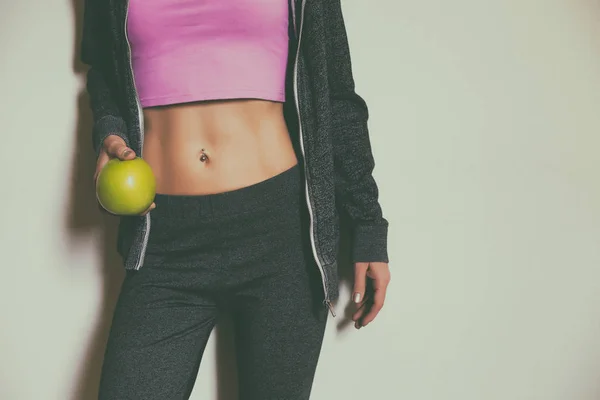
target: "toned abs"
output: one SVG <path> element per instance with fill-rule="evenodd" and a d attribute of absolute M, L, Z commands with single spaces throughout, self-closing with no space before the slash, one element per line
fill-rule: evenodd
<path fill-rule="evenodd" d="M 237 189 L 261 182 L 293 167 L 297 161 L 283 115 L 283 103 L 260 100 L 224 100 L 181 104 L 143 109 L 145 129 L 143 157 L 151 166 L 157 181 L 157 192 L 164 194 L 197 195 L 218 193 Z"/>

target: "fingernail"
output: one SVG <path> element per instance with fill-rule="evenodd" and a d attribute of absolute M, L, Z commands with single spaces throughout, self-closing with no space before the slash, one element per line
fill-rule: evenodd
<path fill-rule="evenodd" d="M 131 151 L 129 150 L 125 150 L 123 154 L 123 157 L 128 157 L 131 153 Z"/>
<path fill-rule="evenodd" d="M 359 303 L 361 300 L 361 293 L 357 292 L 355 294 L 354 292 L 353 299 L 354 303 Z"/>

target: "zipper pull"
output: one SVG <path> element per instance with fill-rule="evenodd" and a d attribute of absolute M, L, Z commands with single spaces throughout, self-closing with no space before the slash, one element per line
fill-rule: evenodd
<path fill-rule="evenodd" d="M 335 318 L 336 316 L 336 312 L 335 314 L 334 308 L 330 300 L 325 300 L 324 303 L 325 305 L 328 309 L 332 316 L 333 317 Z"/>

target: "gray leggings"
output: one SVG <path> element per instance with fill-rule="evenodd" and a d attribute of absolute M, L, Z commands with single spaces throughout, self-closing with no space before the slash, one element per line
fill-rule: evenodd
<path fill-rule="evenodd" d="M 319 271 L 312 258 L 308 238 L 300 168 L 296 167 L 258 184 L 226 193 L 202 196 L 156 195 L 156 209 L 151 212 L 151 231 L 144 265 L 140 270 L 127 272 L 114 315 L 103 365 L 99 396 L 99 400 L 176 400 L 189 398 L 208 338 L 220 314 L 225 312 L 233 316 L 240 400 L 304 400 L 309 398 L 321 347 L 327 317 Z"/>

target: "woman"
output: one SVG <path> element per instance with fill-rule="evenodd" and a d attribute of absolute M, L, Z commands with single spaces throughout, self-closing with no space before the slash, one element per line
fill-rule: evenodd
<path fill-rule="evenodd" d="M 366 103 L 355 93 L 340 0 L 138 0 L 122 1 L 86 0 L 81 59 L 90 66 L 86 82 L 94 117 L 93 143 L 98 156 L 96 175 L 110 158 L 128 160 L 140 155 L 150 164 L 158 182 L 155 203 L 140 217 L 121 217 L 118 245 L 127 273 L 115 311 L 103 365 L 99 399 L 186 399 L 190 395 L 204 348 L 219 315 L 228 311 L 234 318 L 240 399 L 308 399 L 320 351 L 327 315 L 338 295 L 337 279 L 338 211 L 351 218 L 353 230 L 355 326 L 359 328 L 370 323 L 382 307 L 389 278 L 387 250 L 387 225 L 378 203 L 378 190 L 372 176 L 374 163 L 368 137 Z M 364 293 L 370 281 L 374 294 Z"/>

